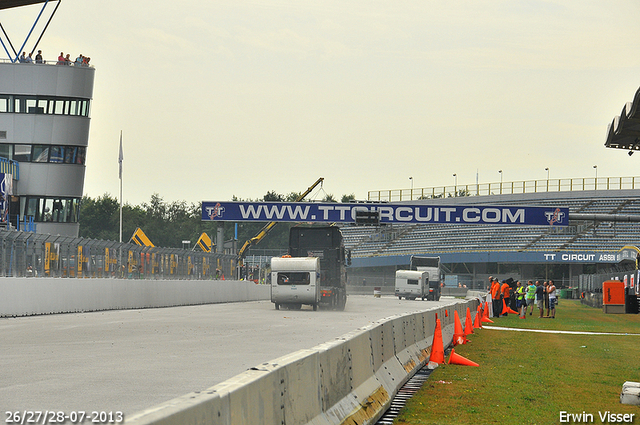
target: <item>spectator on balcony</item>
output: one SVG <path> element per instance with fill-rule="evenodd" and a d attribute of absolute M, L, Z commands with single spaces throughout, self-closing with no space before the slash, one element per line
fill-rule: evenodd
<path fill-rule="evenodd" d="M 57 65 L 65 65 L 65 59 L 64 54 L 62 51 L 59 56 L 57 61 Z"/>
<path fill-rule="evenodd" d="M 35 60 L 35 61 L 37 64 L 41 64 L 45 62 L 43 62 L 42 51 L 40 50 L 39 49 L 36 55 Z"/>

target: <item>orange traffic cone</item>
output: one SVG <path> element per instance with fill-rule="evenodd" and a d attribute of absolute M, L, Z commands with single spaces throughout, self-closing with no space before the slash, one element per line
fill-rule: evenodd
<path fill-rule="evenodd" d="M 479 329 L 482 327 L 481 324 L 481 319 L 482 311 L 481 306 L 478 306 L 476 315 L 475 316 L 474 325 L 474 329 Z"/>
<path fill-rule="evenodd" d="M 488 308 L 489 310 L 488 304 L 486 301 L 484 304 L 483 316 L 481 317 L 481 321 L 487 323 L 494 323 L 489 317 Z"/>
<path fill-rule="evenodd" d="M 503 300 L 503 306 L 502 313 L 500 314 L 505 314 L 509 313 L 513 314 L 517 314 L 519 313 L 515 311 L 509 307 L 508 308 L 504 299 Z"/>
<path fill-rule="evenodd" d="M 444 352 L 442 336 L 440 319 L 438 319 L 436 313 L 436 324 L 434 332 L 434 336 L 431 348 L 431 352 L 429 362 L 432 362 L 440 364 L 444 364 Z"/>
<path fill-rule="evenodd" d="M 453 345 L 465 344 L 466 342 L 466 338 L 463 332 L 462 326 L 459 318 L 457 310 L 454 310 L 454 326 Z"/>
<path fill-rule="evenodd" d="M 467 306 L 466 315 L 464 332 L 465 338 L 470 334 L 473 334 L 473 323 L 471 319 L 471 315 L 470 310 Z"/>
<path fill-rule="evenodd" d="M 479 364 L 472 361 L 466 358 L 455 353 L 454 349 L 452 349 L 449 359 L 448 364 L 464 365 L 469 366 L 474 366 L 479 367 Z"/>

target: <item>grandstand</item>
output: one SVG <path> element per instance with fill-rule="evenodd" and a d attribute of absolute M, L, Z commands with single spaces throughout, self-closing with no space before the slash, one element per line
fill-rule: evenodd
<path fill-rule="evenodd" d="M 552 278 L 567 286 L 573 286 L 580 274 L 610 268 L 629 258 L 625 258 L 619 253 L 624 247 L 640 245 L 640 223 L 584 220 L 570 220 L 569 225 L 563 227 L 466 224 L 408 224 L 373 227 L 344 226 L 342 230 L 346 246 L 351 249 L 353 262 L 350 272 L 353 282 L 367 281 L 372 283 L 387 284 L 395 269 L 406 268 L 411 255 L 439 255 L 449 273 L 459 273 L 465 283 L 474 287 L 481 287 L 490 273 L 520 279 L 539 279 Z M 546 191 L 547 185 L 540 185 L 538 191 L 531 193 L 509 193 L 486 195 L 449 197 L 403 201 L 412 204 L 444 205 L 541 206 L 569 208 L 570 214 L 614 214 L 618 216 L 640 216 L 640 188 L 635 187 L 637 178 L 632 178 L 633 187 L 629 189 L 592 179 L 591 190 L 582 190 L 585 185 L 575 185 L 578 190 L 560 191 Z M 505 183 L 503 187 L 516 187 L 518 184 Z M 602 186 L 616 188 L 601 191 Z M 622 177 L 610 180 L 622 182 Z"/>

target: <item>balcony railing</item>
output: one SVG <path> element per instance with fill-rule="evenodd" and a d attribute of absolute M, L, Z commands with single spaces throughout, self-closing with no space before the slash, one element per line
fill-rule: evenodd
<path fill-rule="evenodd" d="M 556 192 L 604 190 L 617 190 L 640 189 L 640 177 L 602 177 L 598 178 L 580 178 L 501 182 L 464 185 L 441 186 L 422 188 L 381 190 L 368 192 L 368 201 L 384 201 L 389 202 L 471 196 Z"/>

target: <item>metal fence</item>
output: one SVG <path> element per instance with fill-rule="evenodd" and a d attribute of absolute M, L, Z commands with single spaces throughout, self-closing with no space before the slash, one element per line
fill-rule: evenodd
<path fill-rule="evenodd" d="M 637 270 L 631 268 L 625 269 L 619 268 L 621 269 L 614 269 L 610 271 L 596 274 L 585 274 L 579 276 L 578 290 L 581 292 L 590 293 L 602 293 L 603 282 L 610 280 L 618 280 L 626 282 L 628 287 L 637 289 L 639 275 Z"/>
<path fill-rule="evenodd" d="M 43 234 L 1 229 L 0 234 L 0 276 L 29 277 L 94 278 L 184 279 L 234 279 L 238 258 L 233 255 L 215 254 L 174 248 L 146 247 L 128 243 Z"/>
<path fill-rule="evenodd" d="M 600 178 L 585 178 L 555 179 L 488 183 L 465 185 L 442 186 L 436 187 L 368 191 L 368 201 L 387 201 L 387 202 L 472 196 L 550 192 L 586 191 L 595 190 L 613 190 L 640 189 L 640 177 L 602 177 Z"/>

